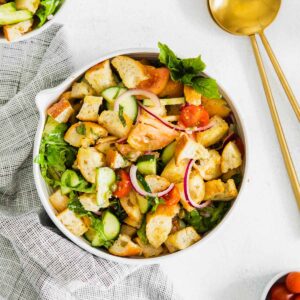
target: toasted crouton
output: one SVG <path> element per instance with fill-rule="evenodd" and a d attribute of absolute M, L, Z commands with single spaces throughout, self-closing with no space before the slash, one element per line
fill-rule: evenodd
<path fill-rule="evenodd" d="M 33 15 L 36 12 L 40 4 L 40 0 L 15 0 L 16 5 L 16 9 L 19 10 L 27 10 L 31 12 Z M 0 2 L 1 4 L 1 0 Z"/>
<path fill-rule="evenodd" d="M 157 175 L 147 175 L 146 177 L 145 175 L 145 180 L 147 183 L 152 193 L 157 193 L 166 189 L 170 186 L 170 182 L 165 178 Z"/>
<path fill-rule="evenodd" d="M 165 244 L 168 249 L 170 253 L 172 253 L 178 250 L 182 250 L 190 246 L 201 239 L 201 237 L 200 236 L 192 226 L 190 226 L 176 232 L 173 234 L 169 235 L 168 239 L 166 240 Z"/>
<path fill-rule="evenodd" d="M 100 152 L 106 154 L 107 152 L 118 139 L 117 137 L 111 136 L 106 136 L 108 137 L 101 138 L 97 140 L 95 148 Z"/>
<path fill-rule="evenodd" d="M 217 178 L 221 176 L 222 175 L 221 168 L 221 157 L 217 150 L 209 150 L 209 158 L 204 160 L 201 160 L 200 164 L 198 167 L 200 173 L 204 180 L 212 180 Z"/>
<path fill-rule="evenodd" d="M 224 148 L 222 152 L 221 159 L 221 169 L 224 174 L 230 170 L 237 168 L 242 165 L 242 157 L 241 153 L 235 142 L 231 141 L 224 147 Z"/>
<path fill-rule="evenodd" d="M 175 160 L 175 158 L 173 157 L 166 166 L 163 171 L 161 175 L 163 177 L 167 179 L 171 182 L 176 183 L 183 181 L 184 176 L 185 172 L 188 162 L 187 160 L 183 160 L 179 162 L 176 165 Z"/>
<path fill-rule="evenodd" d="M 218 142 L 227 134 L 229 127 L 227 123 L 223 119 L 216 115 L 210 119 L 213 124 L 213 126 L 207 130 L 206 130 L 202 132 L 198 132 L 196 136 L 197 140 L 197 142 L 201 144 L 205 147 L 208 147 Z"/>
<path fill-rule="evenodd" d="M 109 60 L 100 63 L 94 66 L 88 70 L 85 74 L 85 78 L 88 82 L 91 85 L 98 95 L 105 89 L 116 85 L 116 82 L 114 78 L 113 73 L 111 69 Z"/>
<path fill-rule="evenodd" d="M 137 230 L 137 229 L 131 226 L 124 224 L 122 224 L 121 227 L 120 233 L 124 235 L 129 235 L 127 236 L 131 237 L 136 234 Z"/>
<path fill-rule="evenodd" d="M 96 181 L 96 169 L 100 167 L 105 166 L 105 158 L 104 154 L 99 152 L 93 147 L 89 147 L 85 148 L 81 147 L 78 151 L 77 158 L 77 166 L 83 176 L 88 182 L 95 183 Z"/>
<path fill-rule="evenodd" d="M 4 25 L 3 28 L 3 32 L 5 37 L 8 41 L 12 41 L 17 39 L 21 37 L 24 34 L 30 31 L 33 25 L 33 19 L 29 19 L 31 20 L 24 21 L 16 24 L 8 25 Z"/>
<path fill-rule="evenodd" d="M 117 150 L 127 159 L 130 161 L 135 162 L 142 154 L 143 156 L 143 152 L 141 151 L 136 150 L 128 144 L 124 144 L 118 143 L 116 146 Z"/>
<path fill-rule="evenodd" d="M 126 126 L 125 127 L 119 117 L 118 112 L 114 111 L 110 111 L 104 110 L 100 115 L 98 119 L 98 123 L 104 127 L 110 134 L 116 136 L 120 138 L 126 138 L 128 134 L 131 129 L 132 125 L 132 121 L 124 112 L 123 116 L 125 120 L 126 124 Z"/>
<path fill-rule="evenodd" d="M 218 180 L 214 180 L 206 182 L 205 185 L 205 195 L 204 200 L 218 201 L 219 200 L 221 201 L 232 200 L 237 197 L 238 192 L 236 188 L 235 183 L 233 179 L 229 179 L 226 184 L 219 179 Z"/>
<path fill-rule="evenodd" d="M 142 219 L 139 221 L 133 219 L 129 217 L 126 217 L 123 222 L 128 225 L 132 227 L 137 228 L 137 229 L 141 227 Z"/>
<path fill-rule="evenodd" d="M 62 194 L 61 189 L 58 189 L 57 191 L 52 194 L 49 198 L 49 200 L 51 204 L 55 209 L 57 212 L 61 212 L 66 209 L 68 204 L 69 198 L 65 195 Z"/>
<path fill-rule="evenodd" d="M 120 234 L 118 238 L 114 243 L 108 250 L 111 254 L 118 256 L 124 257 L 131 256 L 136 256 L 141 255 L 142 250 L 140 246 L 131 241 L 130 237 L 126 235 Z"/>
<path fill-rule="evenodd" d="M 169 80 L 163 91 L 158 95 L 160 98 L 169 97 L 169 98 L 180 97 L 183 95 L 183 84 L 179 82 L 175 81 L 173 81 L 170 77 Z"/>
<path fill-rule="evenodd" d="M 75 147 L 87 147 L 91 145 L 94 145 L 96 140 L 97 140 L 101 137 L 103 137 L 107 136 L 107 131 L 101 126 L 95 123 L 91 122 L 78 122 L 69 127 L 69 128 L 65 134 L 64 139 L 66 142 Z"/>
<path fill-rule="evenodd" d="M 184 87 L 184 94 L 186 102 L 190 103 L 188 104 L 197 105 L 195 106 L 201 105 L 201 97 L 203 96 L 191 87 L 186 85 Z"/>
<path fill-rule="evenodd" d="M 83 104 L 80 110 L 78 116 L 77 114 L 77 119 L 81 120 L 82 121 L 92 121 L 97 122 L 99 109 L 102 103 L 103 99 L 102 97 L 89 96 L 85 96 Z"/>
<path fill-rule="evenodd" d="M 225 118 L 230 114 L 231 110 L 228 105 L 226 101 L 223 99 L 207 99 L 204 97 L 202 97 L 202 104 L 207 112 L 208 112 L 209 116 L 212 117 L 216 115 L 221 116 L 219 117 Z"/>
<path fill-rule="evenodd" d="M 120 200 L 121 205 L 127 214 L 130 219 L 135 220 L 135 221 L 140 223 L 142 218 L 142 215 L 138 206 L 136 196 L 134 191 L 131 191 L 129 195 L 126 197 L 122 197 Z"/>
<path fill-rule="evenodd" d="M 169 206 L 163 205 L 159 205 L 157 209 L 154 213 L 148 213 L 146 219 L 146 235 L 149 242 L 153 247 L 158 248 L 165 242 L 172 228 L 172 220 L 175 215 L 179 213 L 179 205 L 173 205 Z"/>
<path fill-rule="evenodd" d="M 79 195 L 79 200 L 82 205 L 83 206 L 85 210 L 95 212 L 99 211 L 100 207 L 100 206 L 97 205 L 96 194 L 86 193 Z"/>
<path fill-rule="evenodd" d="M 137 237 L 133 240 L 141 247 L 142 251 L 142 255 L 147 258 L 150 257 L 154 257 L 158 256 L 162 253 L 164 249 L 161 246 L 157 248 L 154 247 L 149 244 L 144 244 L 139 237 Z"/>
<path fill-rule="evenodd" d="M 71 95 L 72 98 L 81 99 L 85 97 L 86 96 L 91 96 L 95 94 L 95 92 L 91 86 L 86 82 L 84 81 L 80 81 L 82 82 L 74 82 L 72 86 Z"/>
<path fill-rule="evenodd" d="M 205 192 L 205 184 L 202 177 L 197 169 L 195 169 L 191 172 L 188 183 L 189 191 L 190 196 L 194 202 L 198 204 L 201 203 L 204 198 Z M 180 200 L 181 203 L 186 210 L 190 212 L 194 209 L 187 201 L 185 195 L 183 182 L 179 183 L 177 183 L 176 186 L 178 189 L 181 197 Z"/>
<path fill-rule="evenodd" d="M 67 123 L 74 111 L 69 101 L 65 100 L 60 100 L 60 101 L 54 104 L 47 110 L 47 114 L 53 118 L 56 121 L 60 123 Z"/>
<path fill-rule="evenodd" d="M 121 77 L 122 81 L 127 88 L 134 88 L 138 86 L 141 82 L 148 79 L 149 77 L 146 70 L 145 66 L 138 61 L 126 56 L 118 56 L 112 59 L 112 64 L 116 69 Z"/>
<path fill-rule="evenodd" d="M 208 150 L 203 146 L 192 139 L 186 134 L 182 134 L 178 140 L 176 145 L 175 152 L 175 162 L 176 164 L 185 159 L 194 159 L 198 160 L 207 159 L 209 156 Z"/>
<path fill-rule="evenodd" d="M 106 153 L 106 163 L 110 168 L 115 169 L 125 168 L 125 167 L 129 166 L 129 162 L 125 159 L 123 157 L 118 151 L 112 149 L 108 149 L 108 150 Z"/>
<path fill-rule="evenodd" d="M 72 91 L 69 91 L 62 93 L 59 98 L 59 101 L 66 100 L 64 101 L 69 101 L 71 103 L 70 101 L 72 101 L 71 92 Z"/>
<path fill-rule="evenodd" d="M 76 215 L 73 211 L 69 209 L 66 209 L 57 215 L 58 220 L 72 233 L 77 236 L 82 236 L 88 229 L 87 227 L 81 218 Z"/>

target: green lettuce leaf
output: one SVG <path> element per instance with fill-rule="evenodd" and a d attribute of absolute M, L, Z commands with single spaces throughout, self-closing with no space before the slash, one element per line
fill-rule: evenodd
<path fill-rule="evenodd" d="M 55 14 L 55 13 L 61 4 L 62 4 L 63 0 L 41 0 L 39 9 L 37 10 L 36 14 L 39 19 L 39 23 L 38 23 L 37 27 L 39 27 L 43 26 L 49 16 Z"/>
<path fill-rule="evenodd" d="M 141 240 L 143 244 L 148 244 L 148 240 L 146 234 L 146 222 L 145 217 L 144 219 L 141 226 L 137 231 L 137 234 L 138 236 Z"/>

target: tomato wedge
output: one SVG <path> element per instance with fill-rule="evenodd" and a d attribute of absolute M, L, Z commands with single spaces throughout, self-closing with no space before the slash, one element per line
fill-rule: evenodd
<path fill-rule="evenodd" d="M 293 293 L 300 293 L 300 272 L 292 272 L 288 274 L 286 278 L 286 285 L 289 291 L 291 291 Z"/>
<path fill-rule="evenodd" d="M 120 180 L 117 183 L 117 187 L 113 194 L 117 197 L 120 198 L 125 197 L 130 193 L 131 189 L 131 183 L 129 175 L 126 171 L 122 170 L 119 170 L 117 174 Z"/>
<path fill-rule="evenodd" d="M 185 127 L 193 127 L 206 126 L 209 122 L 209 115 L 202 105 L 198 106 L 194 105 L 187 105 L 181 109 L 179 120 Z"/>
<path fill-rule="evenodd" d="M 174 188 L 167 194 L 162 197 L 164 200 L 166 205 L 169 206 L 177 204 L 180 200 L 180 194 L 178 189 L 175 185 Z"/>

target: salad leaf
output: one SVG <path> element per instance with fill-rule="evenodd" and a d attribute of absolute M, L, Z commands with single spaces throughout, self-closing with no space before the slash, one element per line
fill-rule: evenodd
<path fill-rule="evenodd" d="M 104 233 L 103 223 L 102 219 L 98 218 L 99 217 L 92 216 L 91 218 L 92 224 L 91 222 L 91 227 L 95 230 L 100 242 L 102 243 L 99 243 L 99 246 L 104 246 L 105 248 L 109 248 L 113 243 L 114 240 L 108 240 Z"/>
<path fill-rule="evenodd" d="M 47 18 L 55 13 L 61 4 L 62 4 L 63 0 L 41 0 L 40 4 L 40 8 L 37 10 L 36 14 L 39 19 L 39 23 L 37 25 L 38 28 L 44 25 L 44 24 L 47 20 Z"/>
<path fill-rule="evenodd" d="M 167 45 L 158 42 L 158 46 L 160 50 L 159 59 L 161 63 L 166 65 L 169 69 L 173 80 L 178 81 L 184 84 L 192 87 L 198 92 L 207 98 L 219 98 L 221 97 L 219 93 L 217 84 L 215 80 L 211 78 L 207 78 L 201 75 L 201 72 L 203 72 L 206 66 L 202 60 L 200 56 L 194 58 L 182 59 L 178 58 L 175 54 Z"/>
<path fill-rule="evenodd" d="M 145 217 L 144 219 L 141 226 L 137 231 L 137 234 L 138 236 L 141 240 L 143 244 L 148 244 L 148 240 L 146 234 L 146 222 Z"/>
<path fill-rule="evenodd" d="M 240 173 L 238 173 L 232 176 L 233 181 L 234 179 L 235 184 L 237 187 L 238 188 L 240 187 L 243 177 L 244 176 Z"/>
<path fill-rule="evenodd" d="M 86 211 L 81 203 L 78 198 L 76 193 L 72 192 L 71 192 L 69 196 L 68 208 L 73 211 L 76 215 L 80 217 L 87 216 L 92 216 L 92 213 L 88 211 Z"/>
<path fill-rule="evenodd" d="M 124 117 L 124 107 L 121 105 L 119 105 L 119 111 L 118 115 L 121 122 L 124 128 L 125 126 L 126 128 L 126 121 Z"/>
<path fill-rule="evenodd" d="M 84 123 L 80 123 L 80 124 L 77 128 L 76 126 L 76 131 L 78 134 L 85 135 L 86 133 L 86 128 Z"/>
<path fill-rule="evenodd" d="M 119 200 L 118 198 L 114 198 L 114 199 L 110 201 L 110 205 L 109 207 L 111 211 L 120 221 L 121 223 L 127 216 L 127 214 L 121 205 Z"/>

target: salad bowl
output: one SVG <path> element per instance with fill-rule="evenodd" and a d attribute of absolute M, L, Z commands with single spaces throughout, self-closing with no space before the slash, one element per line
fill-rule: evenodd
<path fill-rule="evenodd" d="M 47 184 L 44 179 L 41 172 L 40 165 L 35 162 L 33 164 L 33 169 L 36 187 L 43 206 L 51 219 L 64 235 L 78 246 L 92 254 L 103 258 L 118 262 L 129 264 L 152 264 L 159 263 L 168 259 L 187 254 L 191 251 L 201 251 L 201 245 L 208 241 L 211 236 L 215 235 L 228 219 L 230 219 L 230 215 L 235 211 L 237 204 L 240 200 L 244 191 L 245 181 L 247 173 L 248 147 L 245 128 L 241 119 L 240 114 L 232 101 L 221 87 L 218 86 L 220 93 L 227 102 L 231 109 L 237 126 L 237 132 L 243 143 L 245 152 L 243 160 L 243 165 L 241 166 L 243 178 L 241 185 L 239 189 L 239 193 L 229 210 L 218 225 L 200 240 L 184 250 L 160 256 L 147 258 L 137 257 L 123 257 L 115 256 L 106 251 L 99 248 L 92 247 L 88 241 L 81 237 L 76 236 L 69 231 L 58 219 L 56 213 L 49 200 L 52 190 Z M 73 74 L 57 87 L 40 92 L 36 97 L 36 103 L 40 116 L 35 138 L 33 154 L 34 160 L 38 157 L 45 125 L 47 118 L 47 108 L 57 101 L 61 94 L 67 91 L 75 81 L 81 78 L 87 70 L 100 63 L 118 56 L 123 55 L 136 59 L 144 59 L 148 61 L 157 61 L 159 54 L 157 50 L 148 48 L 135 48 L 117 51 L 104 55 L 98 59 L 86 65 Z"/>

